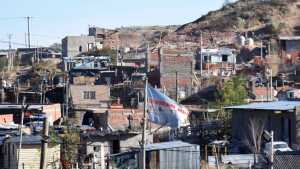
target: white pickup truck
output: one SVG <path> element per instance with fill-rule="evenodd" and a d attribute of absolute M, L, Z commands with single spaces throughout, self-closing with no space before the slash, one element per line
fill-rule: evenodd
<path fill-rule="evenodd" d="M 293 151 L 288 145 L 286 142 L 280 141 L 276 141 L 278 142 L 273 142 L 273 151 L 274 153 L 279 151 L 284 152 L 289 151 Z M 263 151 L 265 155 L 269 158 L 271 154 L 271 143 L 269 142 L 270 143 L 266 143 L 266 144 Z"/>

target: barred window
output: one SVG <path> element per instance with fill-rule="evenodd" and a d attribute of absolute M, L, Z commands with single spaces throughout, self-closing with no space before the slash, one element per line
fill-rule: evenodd
<path fill-rule="evenodd" d="M 83 98 L 87 100 L 95 100 L 96 98 L 96 92 L 94 91 L 84 91 L 83 94 Z"/>

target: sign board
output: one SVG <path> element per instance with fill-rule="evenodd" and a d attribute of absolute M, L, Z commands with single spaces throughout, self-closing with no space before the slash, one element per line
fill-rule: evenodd
<path fill-rule="evenodd" d="M 263 138 L 267 141 L 270 142 L 272 137 L 271 135 L 268 131 L 264 130 L 263 134 Z"/>

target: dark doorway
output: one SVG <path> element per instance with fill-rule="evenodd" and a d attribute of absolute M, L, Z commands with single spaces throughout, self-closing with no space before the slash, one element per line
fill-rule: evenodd
<path fill-rule="evenodd" d="M 120 141 L 118 140 L 113 140 L 112 144 L 113 143 L 112 147 L 113 145 L 113 154 L 119 153 L 120 151 Z"/>
<path fill-rule="evenodd" d="M 82 125 L 87 125 L 93 127 L 94 127 L 93 112 L 89 111 L 87 111 L 84 116 L 83 118 Z"/>

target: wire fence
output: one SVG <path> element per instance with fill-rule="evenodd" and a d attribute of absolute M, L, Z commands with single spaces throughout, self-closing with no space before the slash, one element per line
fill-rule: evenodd
<path fill-rule="evenodd" d="M 274 163 L 273 168 L 276 169 L 300 169 L 300 153 L 298 154 L 278 154 L 274 155 Z"/>

